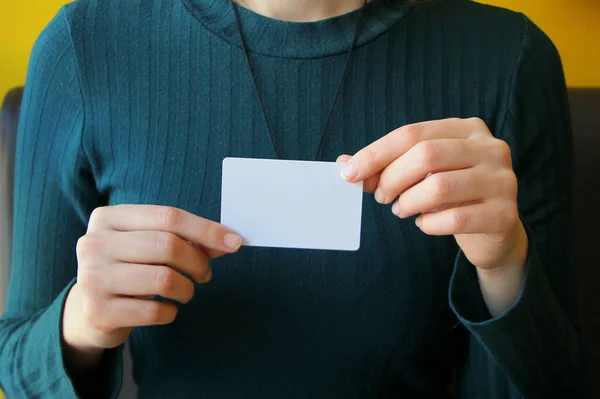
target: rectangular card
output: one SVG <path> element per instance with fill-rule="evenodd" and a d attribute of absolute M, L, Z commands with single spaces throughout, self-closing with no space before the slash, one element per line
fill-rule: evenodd
<path fill-rule="evenodd" d="M 360 247 L 361 218 L 362 214 L 363 183 L 347 183 L 341 176 L 342 163 L 240 158 L 226 158 L 223 160 L 222 183 L 221 223 L 242 235 L 244 245 L 252 246 L 355 251 Z"/>

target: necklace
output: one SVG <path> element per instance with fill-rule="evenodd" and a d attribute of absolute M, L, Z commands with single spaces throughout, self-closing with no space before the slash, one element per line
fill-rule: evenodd
<path fill-rule="evenodd" d="M 269 122 L 263 100 L 259 90 L 250 55 L 242 29 L 240 19 L 237 8 L 232 0 L 229 0 L 235 16 L 237 28 L 241 39 L 243 49 L 262 113 L 277 159 L 282 159 L 276 147 L 273 131 Z M 365 6 L 368 0 L 364 0 L 363 5 L 360 10 L 358 19 L 350 47 L 347 53 L 343 67 L 340 80 L 335 93 L 333 102 L 329 110 L 327 118 L 322 130 L 318 146 L 314 158 L 316 161 L 318 159 L 328 126 L 337 102 L 341 88 L 345 79 L 347 68 L 357 41 L 358 36 Z"/>

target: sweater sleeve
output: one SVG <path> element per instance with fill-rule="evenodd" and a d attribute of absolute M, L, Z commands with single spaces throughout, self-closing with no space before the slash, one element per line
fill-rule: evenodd
<path fill-rule="evenodd" d="M 526 264 L 526 275 L 517 302 L 499 317 L 491 319 L 482 297 L 475 269 L 461 252 L 457 257 L 449 294 L 451 307 L 469 333 L 468 356 L 459 378 L 459 390 L 461 398 L 582 398 L 584 370 L 581 339 L 577 324 L 577 300 L 573 237 L 571 188 L 572 182 L 572 136 L 566 88 L 561 61 L 556 49 L 548 37 L 524 16 L 525 26 L 522 46 L 512 81 L 512 88 L 506 119 L 496 136 L 507 141 L 512 150 L 514 169 L 519 181 L 519 210 L 529 236 L 530 247 Z"/>
<path fill-rule="evenodd" d="M 76 242 L 85 233 L 90 211 L 102 202 L 102 198 L 98 195 L 82 145 L 84 110 L 75 57 L 66 17 L 64 8 L 42 32 L 32 50 L 19 124 L 15 169 L 14 235 L 13 256 L 6 308 L 0 322 L 0 386 L 10 398 L 77 398 L 78 393 L 64 365 L 62 353 L 62 315 L 65 299 L 76 278 L 77 265 L 75 252 Z M 100 369 L 109 373 L 111 393 L 103 397 L 116 396 L 120 385 L 121 371 L 120 350 L 108 351 Z"/>

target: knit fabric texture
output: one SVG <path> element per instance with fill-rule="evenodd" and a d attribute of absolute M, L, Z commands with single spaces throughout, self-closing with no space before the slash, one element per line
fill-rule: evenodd
<path fill-rule="evenodd" d="M 242 247 L 238 253 L 212 261 L 213 282 L 196 286 L 195 298 L 183 307 L 172 325 L 134 329 L 130 339 L 140 398 L 408 398 L 456 396 L 462 398 L 576 398 L 580 394 L 582 370 L 580 334 L 577 325 L 571 206 L 572 155 L 571 130 L 563 71 L 558 52 L 545 34 L 522 14 L 465 0 L 441 0 L 414 6 L 403 0 L 374 0 L 366 6 L 357 44 L 318 158 L 333 162 L 341 154 L 352 154 L 397 128 L 410 123 L 451 117 L 484 119 L 494 136 L 509 143 L 519 184 L 519 211 L 531 237 L 526 276 L 518 301 L 499 318 L 490 317 L 480 291 L 475 269 L 460 251 L 453 237 L 428 237 L 415 226 L 413 217 L 402 221 L 365 193 L 360 250 L 349 252 Z M 77 273 L 76 242 L 85 233 L 90 214 L 98 206 L 124 204 L 156 204 L 177 207 L 212 220 L 219 221 L 222 159 L 229 157 L 274 158 L 274 152 L 244 55 L 229 0 L 80 0 L 65 6 L 41 34 L 32 52 L 19 128 L 15 196 L 13 264 L 6 310 L 0 322 L 0 385 L 10 398 L 71 398 L 79 395 L 62 359 L 61 312 Z M 277 147 L 284 159 L 313 160 L 357 20 L 358 11 L 318 22 L 296 23 L 273 20 L 238 5 L 242 26 Z M 122 349 L 108 351 L 100 369 L 110 377 L 105 397 L 116 397 L 121 383 Z M 446 393 L 454 380 L 454 394 Z"/>

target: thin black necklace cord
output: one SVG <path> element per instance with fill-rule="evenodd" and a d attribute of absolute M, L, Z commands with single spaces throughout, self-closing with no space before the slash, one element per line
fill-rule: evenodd
<path fill-rule="evenodd" d="M 314 159 L 318 159 L 326 133 L 344 82 L 350 60 L 358 38 L 365 7 L 368 0 L 364 0 L 363 6 L 360 8 L 358 19 L 350 47 L 347 53 L 343 67 L 341 77 L 336 90 L 331 108 L 329 110 L 326 121 L 323 127 L 321 135 Z M 277 159 L 282 159 L 278 151 L 276 146 L 272 128 L 268 119 L 265 106 L 259 90 L 257 80 L 253 68 L 250 55 L 245 38 L 243 34 L 240 18 L 236 7 L 233 0 L 229 0 L 234 14 L 243 49 L 259 103 L 263 116 L 273 147 Z"/>

